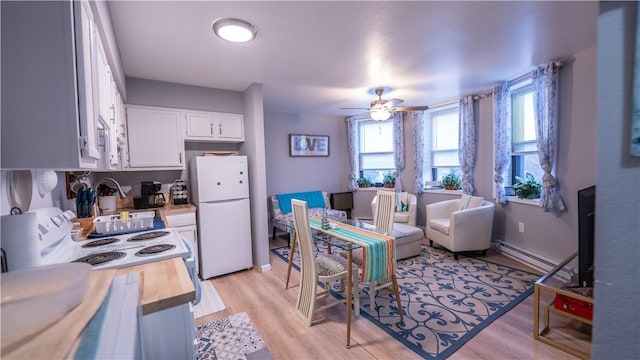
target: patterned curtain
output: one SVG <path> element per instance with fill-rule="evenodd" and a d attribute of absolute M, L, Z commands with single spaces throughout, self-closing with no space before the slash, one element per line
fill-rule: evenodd
<path fill-rule="evenodd" d="M 413 136 L 413 155 L 414 161 L 415 183 L 415 190 L 417 194 L 423 193 L 424 188 L 424 184 L 426 180 L 423 175 L 425 168 L 424 164 L 425 156 L 424 138 L 425 134 L 424 129 L 424 123 L 425 111 L 410 111 L 405 113 L 405 117 L 410 117 L 412 122 Z"/>
<path fill-rule="evenodd" d="M 495 87 L 493 92 L 494 124 L 494 185 L 495 199 L 496 203 L 505 204 L 507 200 L 504 187 L 504 176 L 509 166 L 511 158 L 511 99 L 509 86 L 506 82 Z"/>
<path fill-rule="evenodd" d="M 474 103 L 472 95 L 461 98 L 460 103 L 459 132 L 459 159 L 462 170 L 462 193 L 472 195 L 474 190 L 473 183 L 473 169 L 475 164 L 476 150 L 476 143 L 475 120 L 473 107 Z"/>
<path fill-rule="evenodd" d="M 347 138 L 349 155 L 350 163 L 350 175 L 349 173 L 350 189 L 355 191 L 358 187 L 356 181 L 359 177 L 358 170 L 358 148 L 359 144 L 358 133 L 358 127 L 357 120 L 353 117 L 347 119 Z"/>
<path fill-rule="evenodd" d="M 558 69 L 553 62 L 537 69 L 532 72 L 532 79 L 534 87 L 534 117 L 536 125 L 536 132 L 538 155 L 541 168 L 544 172 L 543 179 L 543 187 L 540 199 L 541 207 L 544 212 L 561 212 L 566 210 L 564 202 L 558 190 L 558 181 L 554 175 L 555 173 L 554 163 L 556 155 L 557 140 L 558 88 Z"/>
<path fill-rule="evenodd" d="M 404 132 L 404 128 L 403 115 L 401 112 L 394 112 L 393 119 L 393 129 L 394 163 L 395 169 L 394 176 L 396 177 L 395 188 L 396 192 L 401 192 L 403 188 L 399 175 L 405 166 Z"/>

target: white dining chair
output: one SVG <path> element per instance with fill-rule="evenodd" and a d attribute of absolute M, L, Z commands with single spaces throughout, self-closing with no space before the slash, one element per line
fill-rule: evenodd
<path fill-rule="evenodd" d="M 391 235 L 393 232 L 393 227 L 395 208 L 395 192 L 391 191 L 377 191 L 377 204 L 373 216 L 373 224 L 376 228 L 377 232 Z M 399 293 L 395 275 L 391 278 L 386 278 L 379 281 L 374 281 L 366 283 L 369 287 L 370 309 L 373 310 L 375 306 L 375 298 L 377 291 L 386 288 L 391 288 L 398 297 Z M 362 249 L 356 249 L 353 252 L 352 262 L 362 267 L 363 261 Z M 401 307 L 398 312 L 402 313 Z M 345 256 L 344 252 L 340 255 Z M 399 299 L 397 299 L 399 304 Z"/>
<path fill-rule="evenodd" d="M 343 281 L 347 279 L 347 261 L 340 256 L 320 253 L 316 255 L 315 248 L 313 244 L 308 215 L 307 202 L 293 199 L 291 201 L 301 260 L 301 278 L 296 306 L 296 315 L 308 326 L 312 325 L 314 313 L 336 305 L 346 303 L 346 299 L 338 299 L 334 301 L 329 301 L 321 306 L 317 307 L 317 300 L 330 296 L 329 289 L 330 283 L 336 280 Z M 352 292 L 354 299 L 355 317 L 359 317 L 359 303 L 358 290 L 359 286 L 358 275 L 358 267 L 353 263 L 352 268 Z M 323 290 L 318 292 L 318 282 L 324 283 Z"/>

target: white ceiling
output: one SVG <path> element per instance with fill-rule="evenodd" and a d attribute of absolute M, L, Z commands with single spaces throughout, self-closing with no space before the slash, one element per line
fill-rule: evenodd
<path fill-rule="evenodd" d="M 425 2 L 259 1 L 255 2 L 239 1 L 111 1 L 109 7 L 126 76 L 238 91 L 244 91 L 252 82 L 263 83 L 264 110 L 303 114 L 341 116 L 354 115 L 360 111 L 340 110 L 340 107 L 367 107 L 375 97 L 370 89 L 382 86 L 392 89 L 385 98 L 402 98 L 406 105 L 431 105 L 489 89 L 499 81 L 512 79 L 547 61 L 566 57 L 596 45 L 598 2 L 547 2 L 543 1 L 521 2 Z M 212 20 L 223 17 L 237 17 L 253 23 L 259 32 L 254 42 L 243 44 L 229 43 L 215 37 L 211 29 Z"/>

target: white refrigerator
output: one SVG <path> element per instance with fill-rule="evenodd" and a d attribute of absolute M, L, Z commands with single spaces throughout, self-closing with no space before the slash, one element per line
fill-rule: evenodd
<path fill-rule="evenodd" d="M 200 273 L 203 279 L 214 277 L 245 269 L 249 269 L 253 267 L 252 254 L 250 203 L 248 181 L 248 160 L 246 156 L 198 156 L 190 160 L 189 166 L 191 186 L 192 201 L 197 208 L 197 214 Z"/>

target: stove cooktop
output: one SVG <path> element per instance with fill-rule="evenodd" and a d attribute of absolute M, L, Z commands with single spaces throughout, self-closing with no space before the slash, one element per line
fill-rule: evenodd
<path fill-rule="evenodd" d="M 77 242 L 72 240 L 62 243 L 56 251 L 43 259 L 46 264 L 73 262 L 83 262 L 91 264 L 94 270 L 123 268 L 168 259 L 174 257 L 188 258 L 189 251 L 176 229 L 166 228 L 161 231 L 153 230 L 132 234 L 126 234 L 95 240 L 86 240 Z"/>

